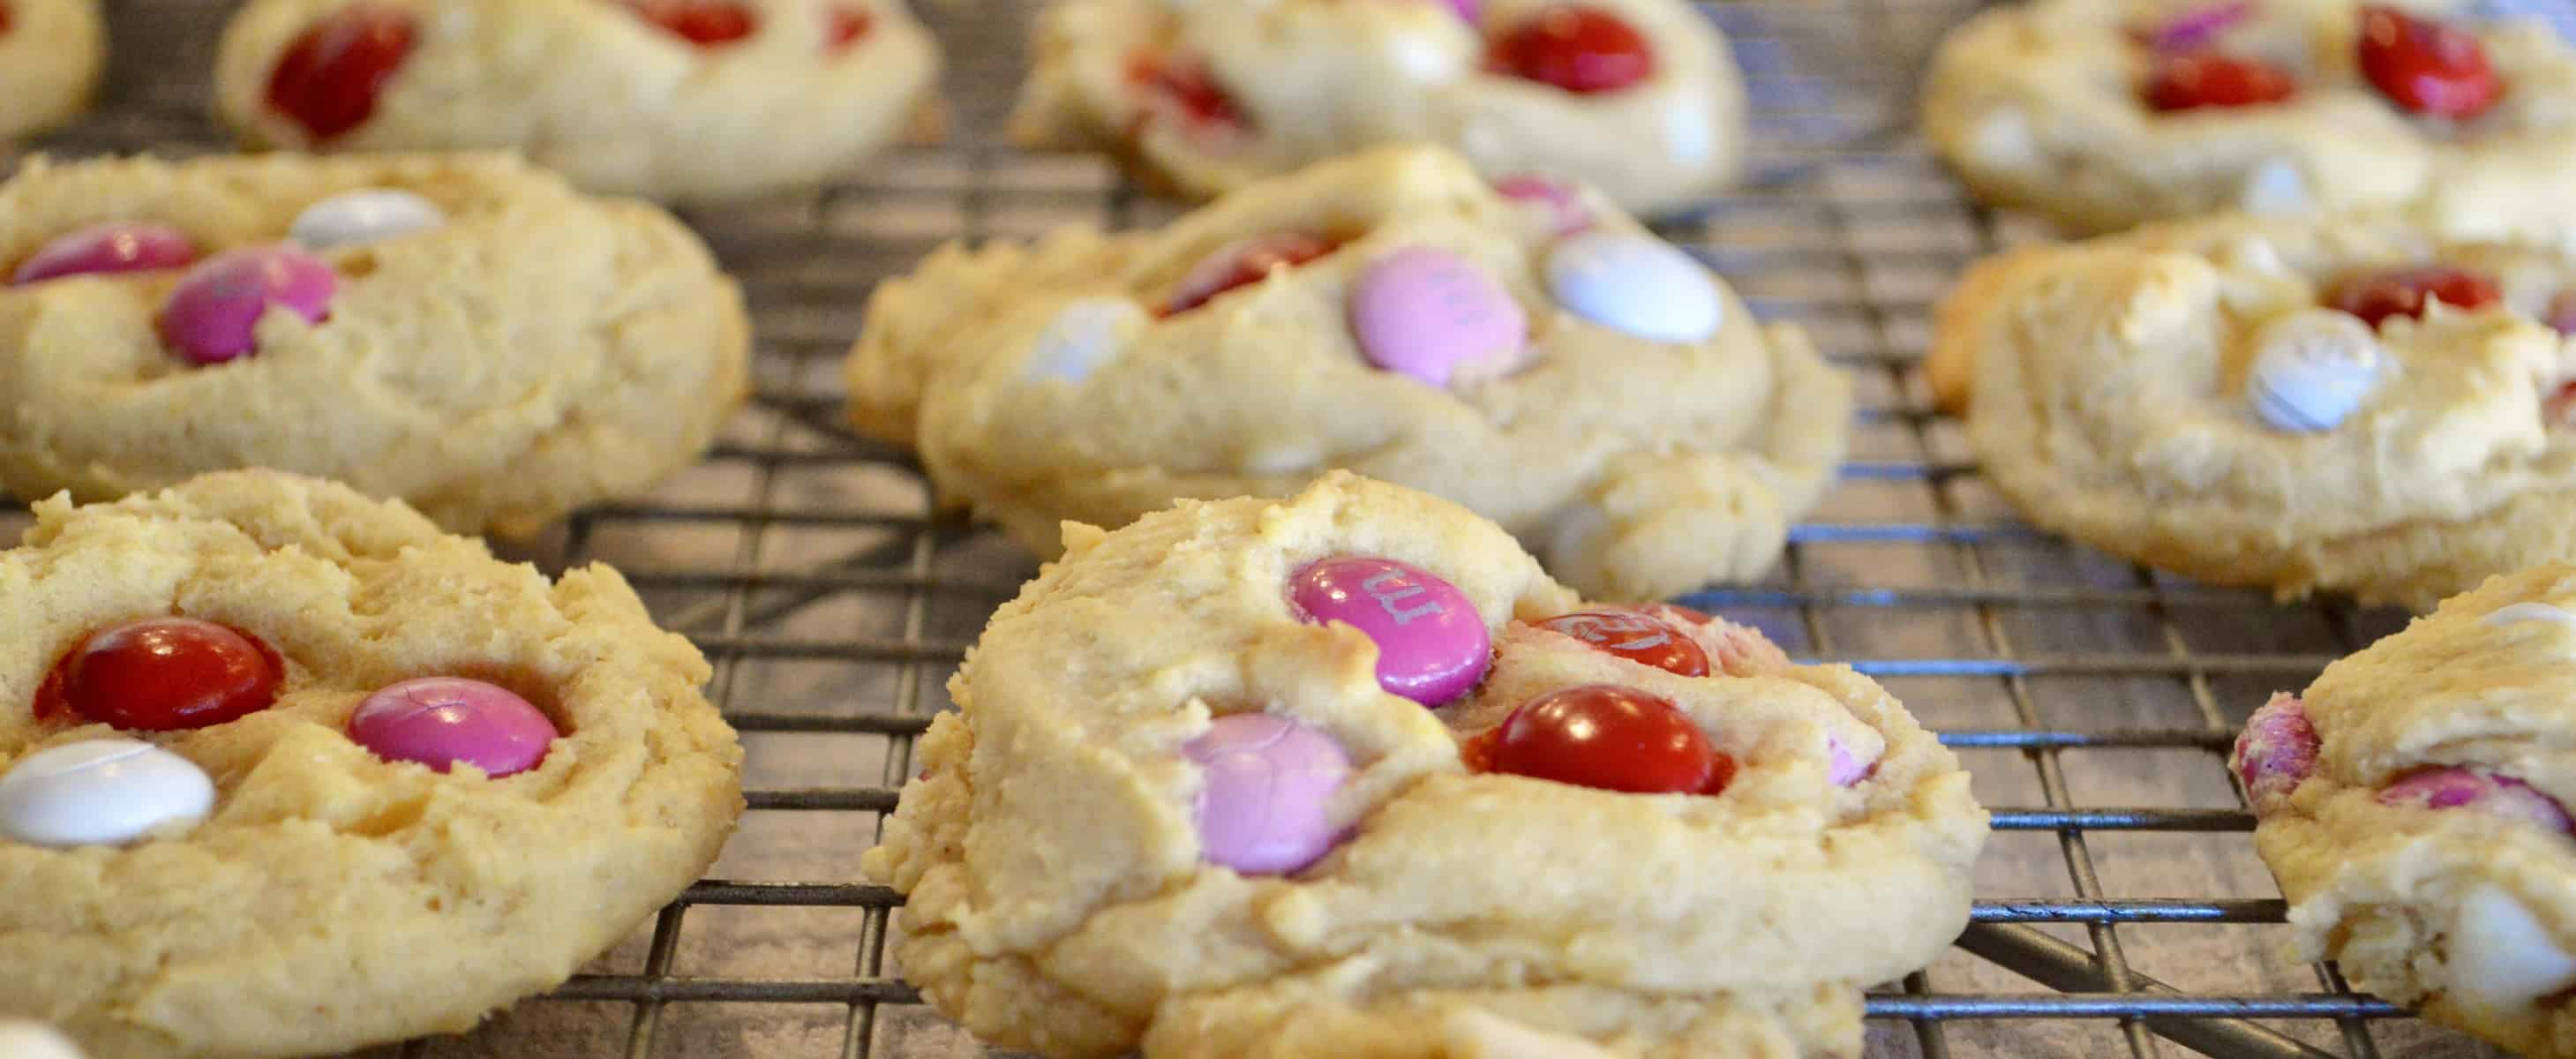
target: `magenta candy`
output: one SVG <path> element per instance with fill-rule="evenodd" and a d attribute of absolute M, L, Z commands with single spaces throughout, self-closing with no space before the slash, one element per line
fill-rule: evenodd
<path fill-rule="evenodd" d="M 156 270 L 185 266 L 196 259 L 198 251 L 192 239 L 172 226 L 143 222 L 113 221 L 87 226 L 54 238 L 17 266 L 12 282 L 20 285 L 76 274 L 101 274 Z"/>
<path fill-rule="evenodd" d="M 2563 833 L 2571 832 L 2571 819 L 2559 802 L 2516 778 L 2462 767 L 2436 767 L 2413 772 L 2377 792 L 2376 799 L 2385 805 L 2434 810 L 2464 808 L 2520 820 Z"/>
<path fill-rule="evenodd" d="M 1184 747 L 1184 754 L 1204 769 L 1204 780 L 1195 811 L 1203 859 L 1249 874 L 1287 873 L 1302 869 L 1330 851 L 1341 839 L 1329 820 L 1329 799 L 1349 777 L 1353 764 L 1333 737 L 1291 719 L 1253 712 L 1217 717 L 1208 731 Z"/>
<path fill-rule="evenodd" d="M 1498 194 L 1517 201 L 1541 204 L 1547 208 L 1554 220 L 1553 234 L 1561 236 L 1577 233 L 1591 227 L 1592 218 L 1573 186 L 1557 180 L 1529 174 L 1504 177 L 1493 185 Z"/>
<path fill-rule="evenodd" d="M 1528 323 L 1525 311 L 1500 284 L 1476 264 L 1450 251 L 1429 247 L 1411 247 L 1374 260 L 1359 276 L 1349 298 L 1349 319 L 1361 351 L 1374 365 L 1443 388 L 1461 367 L 1477 368 L 1479 376 L 1494 377 L 1519 366 L 1527 352 Z"/>
<path fill-rule="evenodd" d="M 1449 0 L 1451 6 L 1458 16 L 1470 26 L 1480 25 L 1481 0 Z"/>
<path fill-rule="evenodd" d="M 326 262 L 290 244 L 234 249 L 208 259 L 190 270 L 171 291 L 158 323 L 162 338 L 190 362 L 203 365 L 225 362 L 253 352 L 255 324 L 275 305 L 314 323 L 326 318 L 338 279 Z"/>
<path fill-rule="evenodd" d="M 2217 0 L 2181 12 L 2141 35 L 2151 49 L 2162 52 L 2193 52 L 2209 48 L 2218 37 L 2253 13 L 2252 0 Z"/>
<path fill-rule="evenodd" d="M 1864 760 L 1850 750 L 1840 739 L 1828 736 L 1829 768 L 1829 780 L 1838 786 L 1849 787 L 1863 781 L 1875 772 L 1878 762 L 1874 759 Z"/>
<path fill-rule="evenodd" d="M 2317 769 L 2320 742 L 2302 702 L 2292 693 L 2278 693 L 2254 713 L 2237 739 L 2229 762 L 2247 790 L 2254 810 L 2259 814 L 2272 810 Z"/>
<path fill-rule="evenodd" d="M 1319 623 L 1342 622 L 1358 628 L 1378 646 L 1377 679 L 1384 690 L 1432 707 L 1450 701 L 1476 684 L 1491 661 L 1490 631 L 1465 595 L 1448 582 L 1413 565 L 1382 558 L 1347 556 L 1320 560 L 1297 571 L 1290 578 L 1287 595 L 1302 620 Z"/>
<path fill-rule="evenodd" d="M 424 677 L 396 683 L 371 694 L 351 715 L 346 726 L 350 739 L 388 761 L 420 763 L 444 774 L 456 763 L 471 764 L 495 779 L 525 771 L 541 763 L 559 733 L 547 716 L 517 694 L 489 683 L 458 677 Z"/>

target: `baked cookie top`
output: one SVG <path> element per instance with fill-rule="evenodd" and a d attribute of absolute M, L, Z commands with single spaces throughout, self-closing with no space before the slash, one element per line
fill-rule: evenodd
<path fill-rule="evenodd" d="M 2342 0 L 2039 0 L 1979 14 L 1944 39 L 1923 93 L 1923 127 L 1933 147 L 1981 197 L 2039 212 L 2071 230 L 2089 232 L 2229 210 L 2273 213 L 2405 207 L 2434 229 L 2459 238 L 2506 238 L 2527 221 L 2576 215 L 2562 191 L 2576 176 L 2576 50 L 2538 22 L 2473 22 L 2430 0 L 2385 6 Z"/>
<path fill-rule="evenodd" d="M 1111 235 L 1069 229 L 1028 245 L 944 246 L 912 275 L 878 285 L 848 370 L 854 420 L 866 433 L 916 447 L 939 490 L 1002 522 L 1023 544 L 1052 555 L 1062 518 L 1116 526 L 1181 496 L 1287 495 L 1329 468 L 1346 468 L 1458 500 L 1540 548 L 1557 575 L 1586 590 L 1650 599 L 1762 572 L 1776 559 L 1791 521 L 1812 507 L 1838 470 L 1851 404 L 1849 385 L 1790 324 L 1764 324 L 1698 262 L 1646 232 L 1593 189 L 1544 181 L 1489 187 L 1461 157 L 1436 148 L 1399 146 L 1325 163 L 1239 191 L 1158 231 Z"/>
<path fill-rule="evenodd" d="M 2562 685 L 2568 658 L 2576 652 L 2576 566 L 2554 563 L 2493 579 L 2364 650 L 2329 666 L 2302 695 L 2278 694 L 2252 716 L 2232 759 L 2258 817 L 2257 844 L 2291 903 L 2290 920 L 2303 959 L 2334 959 L 2363 986 L 2531 1056 L 2576 1056 L 2576 954 L 2576 847 L 2565 806 L 2576 794 L 2576 754 L 2569 751 L 2576 715 Z"/>
<path fill-rule="evenodd" d="M 710 670 L 686 640 L 658 629 L 615 571 L 594 565 L 551 580 L 529 566 L 506 564 L 404 508 L 319 481 L 256 470 L 210 475 L 169 490 L 98 507 L 43 500 L 22 547 L 0 553 L 0 887 L 0 1013 L 57 1022 L 98 1058 L 313 1054 L 471 1026 L 492 1009 L 557 983 L 681 889 L 710 862 L 740 809 L 736 738 L 698 689 Z"/>
<path fill-rule="evenodd" d="M 0 137 L 17 137 L 44 130 L 85 109 L 100 77 L 105 58 L 105 33 L 98 0 L 8 0 L 0 17 L 0 98 L 9 101 L 0 107 Z"/>
<path fill-rule="evenodd" d="M 1015 137 L 1029 146 L 1118 150 L 1154 180 L 1192 198 L 1206 198 L 1324 159 L 1378 144 L 1413 141 L 1446 144 L 1494 178 L 1533 173 L 1590 182 L 1632 211 L 1659 212 L 1708 197 L 1734 177 L 1745 137 L 1744 86 L 1725 39 L 1703 14 L 1679 0 L 1395 0 L 1069 0 L 1046 7 L 1036 31 L 1033 65 L 1012 122 Z"/>
<path fill-rule="evenodd" d="M 2576 343 L 2576 245 L 2472 243 L 2439 238 L 2400 218 L 2350 217 L 2326 221 L 2224 219 L 2078 244 L 2021 250 L 1978 264 L 1940 308 L 1927 370 L 1941 390 L 1968 403 L 1968 434 L 1989 476 L 2033 521 L 2099 548 L 2218 583 L 2268 586 L 2286 597 L 2324 588 L 2424 608 L 2493 574 L 2576 554 L 2568 517 L 2576 506 Z"/>
<path fill-rule="evenodd" d="M 639 491 L 696 455 L 747 390 L 748 324 L 738 291 L 694 235 L 663 211 L 640 202 L 584 198 L 555 176 L 500 155 L 269 156 L 167 162 L 144 158 L 56 164 L 36 158 L 0 189 L 0 262 L 15 262 L 16 280 L 0 296 L 0 487 L 28 498 L 67 488 L 83 499 L 108 499 L 219 469 L 261 465 L 332 477 L 372 495 L 403 498 L 452 530 L 529 532 L 580 504 Z"/>
<path fill-rule="evenodd" d="M 921 744 L 923 768 L 863 863 L 868 877 L 908 893 L 897 954 L 905 975 L 980 1038 L 1059 1056 L 1153 1055 L 1858 1054 L 1859 987 L 1919 968 L 1956 936 L 1968 909 L 1967 869 L 1987 830 L 1956 761 L 1882 689 L 1843 666 L 1794 666 L 1756 631 L 1678 608 L 1590 605 L 1552 581 L 1497 527 L 1434 497 L 1335 471 L 1289 500 L 1185 501 L 1115 532 L 1069 524 L 1065 555 L 996 613 L 949 688 L 960 711 L 939 716 Z"/>
<path fill-rule="evenodd" d="M 829 180 L 905 131 L 936 76 L 940 59 L 935 41 L 899 0 L 253 0 L 227 25 L 216 65 L 216 115 L 251 145 L 321 150 L 513 149 L 593 190 L 687 201 L 731 199 Z"/>

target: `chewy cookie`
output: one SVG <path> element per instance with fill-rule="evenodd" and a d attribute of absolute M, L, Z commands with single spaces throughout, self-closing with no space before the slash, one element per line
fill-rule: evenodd
<path fill-rule="evenodd" d="M 0 553 L 0 890 L 0 1014 L 55 1022 L 98 1059 L 315 1054 L 472 1026 L 489 1011 L 556 984 L 679 891 L 711 862 L 741 808 L 737 740 L 699 690 L 710 669 L 685 639 L 658 629 L 615 571 L 591 566 L 553 580 L 449 535 L 397 503 L 373 501 L 337 485 L 262 470 L 212 474 L 160 493 L 88 508 L 44 500 L 22 547 Z"/>
<path fill-rule="evenodd" d="M 2369 648 L 2329 666 L 2302 695 L 2279 694 L 2252 715 L 2231 759 L 2257 816 L 2256 844 L 2291 904 L 2289 916 L 2301 960 L 2332 959 L 2361 986 L 2534 1058 L 2576 1055 L 2576 837 L 2564 804 L 2576 794 L 2576 762 L 2564 748 L 2576 716 L 2562 680 L 2576 632 L 2576 566 L 2552 564 L 2491 580 Z"/>
<path fill-rule="evenodd" d="M 1725 39 L 1703 14 L 1680 0 L 1218 0 L 1065 0 L 1047 7 L 1037 29 L 1032 70 L 1013 118 L 1014 137 L 1028 146 L 1115 150 L 1149 179 L 1195 199 L 1214 196 L 1317 161 L 1378 144 L 1422 141 L 1450 146 L 1495 179 L 1535 173 L 1590 182 L 1629 210 L 1658 213 L 1708 197 L 1734 177 L 1745 137 L 1745 88 Z"/>
<path fill-rule="evenodd" d="M 864 432 L 916 448 L 945 500 L 968 503 L 1044 556 L 1054 554 L 1062 518 L 1115 527 L 1182 496 L 1288 495 L 1329 468 L 1346 468 L 1458 500 L 1533 544 L 1559 576 L 1582 590 L 1645 599 L 1759 574 L 1775 561 L 1790 525 L 1832 484 L 1845 444 L 1851 389 L 1792 325 L 1758 323 L 1721 281 L 1586 187 L 1548 182 L 1490 188 L 1462 158 L 1439 149 L 1403 146 L 1332 161 L 1240 191 L 1159 231 L 1116 235 L 1066 230 L 1031 245 L 950 246 L 874 292 L 849 369 L 853 419 Z"/>
<path fill-rule="evenodd" d="M 830 180 L 899 135 L 918 113 L 940 63 L 935 41 L 898 0 L 253 0 L 232 20 L 221 41 L 215 87 L 217 115 L 251 145 L 323 150 L 513 149 L 595 191 L 690 201 L 730 199 Z"/>
<path fill-rule="evenodd" d="M 402 498 L 453 531 L 526 533 L 585 503 L 640 491 L 696 456 L 748 389 L 748 324 L 739 293 L 695 236 L 663 211 L 639 202 L 583 198 L 556 177 L 499 155 L 310 157 L 281 155 L 168 163 L 144 158 L 55 165 L 37 159 L 0 189 L 0 262 L 15 262 L 13 284 L 0 290 L 0 487 L 25 498 L 67 489 L 83 500 L 109 499 L 213 470 L 259 465 L 330 477 L 377 496 Z"/>
<path fill-rule="evenodd" d="M 0 100 L 0 139 L 23 136 L 52 127 L 85 108 L 97 84 L 105 61 L 105 33 L 98 0 L 0 0 Z"/>
<path fill-rule="evenodd" d="M 2325 589 L 2422 608 L 2498 573 L 2576 555 L 2576 350 L 2576 256 L 2564 248 L 2451 241 L 2395 218 L 2349 217 L 2327 221 L 2223 219 L 2071 245 L 2026 249 L 1978 264 L 1940 308 L 1927 370 L 1941 394 L 1967 406 L 1967 432 L 1990 480 L 2035 523 L 2107 551 L 2217 584 L 2267 586 L 2285 598 Z"/>
<path fill-rule="evenodd" d="M 2439 231 L 2462 237 L 2503 238 L 2534 217 L 2570 217 L 2567 188 L 2576 171 L 2576 50 L 2538 23 L 2476 23 L 2429 2 L 2384 6 L 2341 0 L 2037 0 L 1982 13 L 1945 38 L 1923 92 L 1923 128 L 1932 146 L 1981 198 L 2033 210 L 2076 232 L 2094 232 L 2221 211 L 2284 212 L 2404 207 Z"/>
<path fill-rule="evenodd" d="M 1756 631 L 1676 607 L 1590 605 L 1555 583 L 1496 526 L 1438 498 L 1335 471 L 1289 500 L 1186 501 L 1115 532 L 1067 525 L 1065 555 L 997 612 L 949 688 L 960 710 L 935 718 L 919 764 L 864 871 L 909 895 L 895 949 L 905 976 L 980 1038 L 1057 1057 L 1149 1056 L 1640 1057 L 1859 1055 L 1861 987 L 1922 967 L 1962 929 L 1985 818 L 1954 758 L 1878 686 L 1843 666 L 1795 666 Z"/>

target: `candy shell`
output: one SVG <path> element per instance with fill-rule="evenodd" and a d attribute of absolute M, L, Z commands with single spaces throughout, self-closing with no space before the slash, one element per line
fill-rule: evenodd
<path fill-rule="evenodd" d="M 2420 769 L 2401 778 L 2378 791 L 2375 800 L 2385 805 L 2432 810 L 2460 809 L 2517 820 L 2564 834 L 2576 829 L 2565 810 L 2551 797 L 2515 778 L 2471 768 L 2448 766 Z"/>
<path fill-rule="evenodd" d="M 1591 226 L 1593 218 L 1574 187 L 1564 182 L 1532 174 L 1522 174 L 1502 178 L 1494 183 L 1495 192 L 1516 202 L 1545 209 L 1552 221 L 1552 234 L 1561 237 L 1583 231 Z"/>
<path fill-rule="evenodd" d="M 2503 626 L 2528 621 L 2548 621 L 2563 624 L 2576 624 L 2576 614 L 2551 604 L 2533 601 L 2526 601 L 2506 605 L 2490 612 L 2481 618 L 2481 623 L 2490 626 Z"/>
<path fill-rule="evenodd" d="M 2255 711 L 2234 743 L 2229 763 L 2245 787 L 2257 815 L 2273 810 L 2316 770 L 2321 743 L 2301 701 L 2290 693 L 2279 693 Z"/>
<path fill-rule="evenodd" d="M 1384 558 L 1349 556 L 1320 560 L 1296 571 L 1289 580 L 1288 597 L 1301 619 L 1317 623 L 1340 622 L 1356 627 L 1378 645 L 1377 677 L 1382 689 L 1432 707 L 1454 699 L 1480 680 L 1491 660 L 1490 631 L 1467 597 L 1452 584 L 1416 566 Z"/>
<path fill-rule="evenodd" d="M 2388 371 L 2388 356 L 2368 324 L 2344 312 L 2320 310 L 2295 313 L 2264 329 L 2246 384 L 2247 397 L 2257 417 L 2274 429 L 2294 433 L 2330 431 L 2365 403 Z"/>
<path fill-rule="evenodd" d="M 1024 367 L 1025 377 L 1033 381 L 1054 380 L 1078 384 L 1088 379 L 1094 372 L 1121 353 L 1121 333 L 1144 322 L 1144 312 L 1133 302 L 1118 298 L 1096 297 L 1068 301 L 1040 334 Z"/>
<path fill-rule="evenodd" d="M 1552 294 L 1568 311 L 1597 324 L 1652 341 L 1684 344 L 1703 341 L 1719 330 L 1725 310 L 1717 285 L 1696 260 L 1666 242 L 1642 235 L 1596 230 L 1573 235 L 1556 244 L 1547 261 L 1547 277 Z"/>
<path fill-rule="evenodd" d="M 185 267 L 197 258 L 198 248 L 186 234 L 171 226 L 146 222 L 112 221 L 79 228 L 50 240 L 18 266 L 11 282 L 22 285 L 77 274 L 108 274 Z"/>
<path fill-rule="evenodd" d="M 494 779 L 529 770 L 541 763 L 559 733 L 550 719 L 519 695 L 489 683 L 457 677 L 426 677 L 403 681 L 378 690 L 361 703 L 346 722 L 350 739 L 388 761 L 418 763 L 443 774 L 459 763 L 473 765 Z"/>
<path fill-rule="evenodd" d="M 1329 734 L 1287 718 L 1258 713 L 1218 716 L 1208 731 L 1185 746 L 1183 754 L 1203 768 L 1204 777 L 1195 812 L 1204 859 L 1250 875 L 1296 872 L 1325 855 L 1341 840 L 1328 815 L 1330 799 L 1352 773 L 1352 763 L 1340 745 Z"/>
<path fill-rule="evenodd" d="M 2496 1010 L 2513 1010 L 2525 1007 L 2533 1000 L 2576 985 L 2576 958 L 2551 940 L 2551 931 L 2521 902 L 2495 885 L 2478 885 L 2461 898 L 2445 945 L 2453 999 Z"/>
<path fill-rule="evenodd" d="M 437 228 L 446 223 L 447 216 L 437 205 L 414 193 L 393 189 L 365 189 L 333 195 L 308 205 L 290 224 L 290 238 L 309 249 L 317 250 L 375 242 Z"/>
<path fill-rule="evenodd" d="M 207 774 L 192 761 L 151 744 L 129 739 L 79 740 L 22 757 L 0 780 L 0 838 L 35 845 L 58 847 L 125 844 L 160 829 L 201 821 L 214 807 L 215 790 Z"/>
<path fill-rule="evenodd" d="M 225 362 L 254 352 L 256 324 L 273 308 L 282 309 L 311 322 L 326 318 L 338 279 L 328 264 L 291 244 L 236 249 L 219 254 L 192 268 L 172 290 L 159 318 L 160 335 L 186 360 L 201 365 Z"/>
<path fill-rule="evenodd" d="M 1374 365 L 1436 387 L 1447 387 L 1455 375 L 1487 379 L 1505 374 L 1526 361 L 1528 322 L 1525 311 L 1503 286 L 1475 263 L 1453 252 L 1433 247 L 1409 247 L 1376 259 L 1359 275 L 1349 299 L 1349 319 L 1361 351 Z"/>

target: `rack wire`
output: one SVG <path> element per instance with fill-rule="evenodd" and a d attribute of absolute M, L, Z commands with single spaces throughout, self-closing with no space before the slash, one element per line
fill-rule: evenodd
<path fill-rule="evenodd" d="M 1756 99 L 1751 185 L 1660 229 L 1728 276 L 1760 315 L 1803 321 L 1864 395 L 1844 487 L 1793 538 L 1781 570 L 1762 584 L 1696 593 L 1685 601 L 1762 627 L 1796 656 L 1849 663 L 1886 683 L 1966 759 L 1996 822 L 1970 930 L 1940 963 L 1870 995 L 1872 1056 L 2153 1056 L 2188 1049 L 2223 1057 L 2492 1055 L 2349 987 L 2330 966 L 2288 962 L 2283 905 L 2245 837 L 2252 823 L 2222 761 L 2236 725 L 2273 687 L 2301 687 L 2328 661 L 2398 627 L 2403 616 L 2326 601 L 2298 607 L 2193 585 L 2065 545 L 2023 526 L 1978 475 L 1954 422 L 1934 413 L 1917 369 L 1931 299 L 1972 257 L 2046 233 L 1969 207 L 1909 136 L 1911 88 L 1930 45 L 1974 0 L 1752 0 L 1708 9 L 1731 35 Z M 1034 571 L 1029 558 L 990 532 L 937 519 L 910 459 L 842 428 L 838 374 L 866 290 L 946 239 L 1026 236 L 1059 224 L 1151 225 L 1176 208 L 1135 194 L 1098 158 L 1018 154 L 997 139 L 1022 64 L 1025 0 L 936 0 L 924 13 L 948 47 L 948 141 L 910 146 L 819 192 L 690 216 L 747 290 L 757 323 L 756 399 L 704 462 L 647 498 L 584 511 L 548 537 L 502 550 L 550 569 L 609 560 L 718 664 L 712 694 L 747 742 L 750 813 L 715 872 L 558 991 L 499 1016 L 478 1033 L 375 1049 L 370 1059 L 464 1056 L 966 1057 L 989 1054 L 922 1004 L 888 958 L 896 893 L 848 881 L 911 770 L 912 742 L 946 703 L 943 684 L 989 612 Z M 39 144 L 60 155 L 222 150 L 203 112 L 213 44 L 229 5 L 201 0 L 109 0 L 117 53 L 98 113 Z"/>

